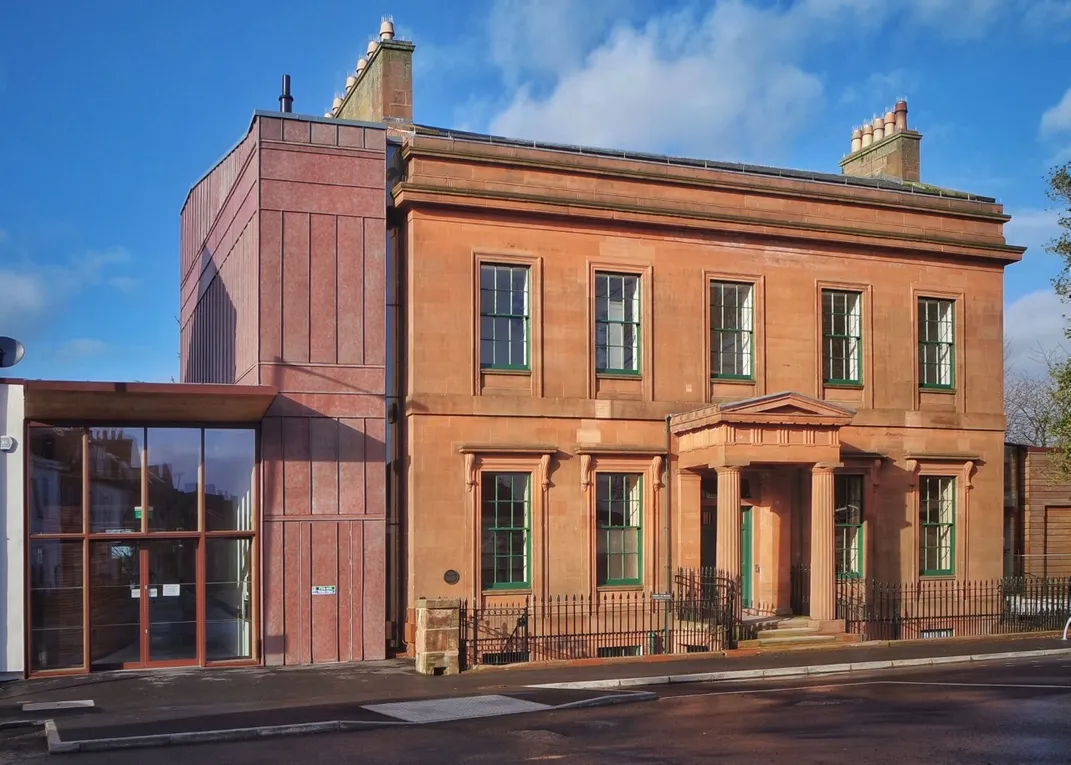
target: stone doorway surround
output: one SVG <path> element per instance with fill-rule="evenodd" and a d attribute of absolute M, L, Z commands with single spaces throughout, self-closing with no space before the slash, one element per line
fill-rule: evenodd
<path fill-rule="evenodd" d="M 849 425 L 855 414 L 854 410 L 789 391 L 709 406 L 671 417 L 670 430 L 676 440 L 677 464 L 682 476 L 691 473 L 697 482 L 701 472 L 711 470 L 717 473 L 716 568 L 732 576 L 741 576 L 741 473 L 747 469 L 774 469 L 778 466 L 809 467 L 811 475 L 810 582 L 810 617 L 819 624 L 835 621 L 834 501 L 834 473 L 841 464 L 840 428 Z"/>

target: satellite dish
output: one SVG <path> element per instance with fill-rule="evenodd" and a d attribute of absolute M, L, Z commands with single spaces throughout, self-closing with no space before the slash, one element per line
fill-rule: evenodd
<path fill-rule="evenodd" d="M 21 361 L 25 352 L 24 346 L 18 341 L 13 338 L 4 336 L 0 336 L 0 368 L 11 367 Z"/>

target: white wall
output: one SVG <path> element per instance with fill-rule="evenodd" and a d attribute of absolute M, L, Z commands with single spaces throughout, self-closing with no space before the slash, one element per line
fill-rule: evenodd
<path fill-rule="evenodd" d="M 0 451 L 0 534 L 3 556 L 0 560 L 0 616 L 5 628 L 0 636 L 0 677 L 21 676 L 24 668 L 25 642 L 24 607 L 24 462 L 26 458 L 24 437 L 24 390 L 23 385 L 0 383 L 0 436 L 12 436 L 15 440 L 15 449 L 8 452 Z"/>

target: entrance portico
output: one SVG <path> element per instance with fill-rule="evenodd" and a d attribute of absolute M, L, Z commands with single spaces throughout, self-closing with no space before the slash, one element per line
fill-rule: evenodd
<path fill-rule="evenodd" d="M 706 407 L 670 418 L 670 431 L 676 438 L 676 451 L 682 486 L 681 505 L 682 548 L 685 538 L 700 539 L 699 528 L 689 531 L 689 519 L 700 515 L 686 511 L 690 499 L 684 486 L 701 486 L 704 474 L 716 473 L 716 534 L 714 566 L 728 575 L 751 578 L 753 571 L 742 571 L 742 559 L 751 559 L 751 552 L 741 550 L 743 509 L 742 482 L 745 475 L 770 477 L 770 484 L 785 485 L 789 482 L 775 479 L 779 473 L 798 473 L 801 469 L 810 471 L 810 534 L 799 534 L 797 545 L 809 536 L 810 566 L 810 618 L 823 622 L 835 619 L 834 473 L 841 464 L 840 428 L 850 423 L 854 415 L 852 410 L 792 392 L 786 392 Z M 776 502 L 768 498 L 763 503 L 786 522 L 790 515 L 801 519 L 802 503 L 792 501 L 790 491 L 779 494 Z M 761 528 L 757 541 L 763 553 L 756 560 L 772 559 L 778 569 L 786 564 L 782 550 L 788 550 L 779 533 L 776 540 L 763 538 Z M 696 554 L 681 549 L 682 560 Z M 745 543 L 753 539 L 749 529 Z"/>

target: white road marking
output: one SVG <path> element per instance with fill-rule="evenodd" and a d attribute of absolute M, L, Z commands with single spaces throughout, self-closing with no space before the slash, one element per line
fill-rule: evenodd
<path fill-rule="evenodd" d="M 675 699 L 714 696 L 786 692 L 791 691 L 800 691 L 862 686 L 880 684 L 880 681 L 862 681 L 858 682 L 803 686 L 784 687 L 763 689 L 748 689 L 729 691 L 715 691 L 702 693 L 684 694 L 660 697 L 658 701 L 667 701 Z"/>
<path fill-rule="evenodd" d="M 1071 685 L 1034 684 L 970 683 L 946 682 L 902 681 L 880 681 L 885 684 L 935 686 L 994 688 L 1042 689 L 1060 689 L 1071 690 Z"/>
<path fill-rule="evenodd" d="M 683 694 L 660 697 L 659 701 L 670 701 L 676 699 L 716 696 L 778 693 L 796 691 L 822 690 L 879 685 L 912 685 L 923 686 L 1032 689 L 1054 689 L 1071 690 L 1071 685 L 1031 684 L 970 683 L 876 680 L 847 683 L 838 683 L 818 685 L 798 686 L 758 689 L 745 689 L 729 691 L 714 691 L 701 693 Z"/>

